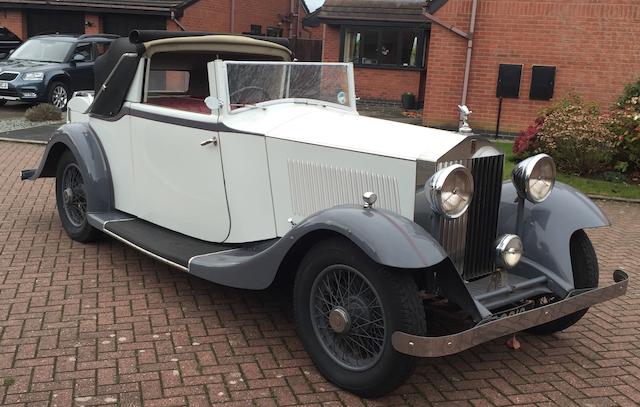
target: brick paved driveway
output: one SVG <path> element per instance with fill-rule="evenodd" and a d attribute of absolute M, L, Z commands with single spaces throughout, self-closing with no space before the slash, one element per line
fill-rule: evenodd
<path fill-rule="evenodd" d="M 371 401 L 361 400 L 330 385 L 316 372 L 295 334 L 288 298 L 276 290 L 256 293 L 221 287 L 171 269 L 105 237 L 97 246 L 73 243 L 63 232 L 56 213 L 52 181 L 19 182 L 18 169 L 36 167 L 43 147 L 0 142 L 0 405 L 55 405 L 59 406 L 108 404 L 131 405 L 205 405 L 217 403 L 264 406 L 309 404 L 322 405 L 498 405 L 523 404 L 633 405 L 640 400 L 640 300 L 637 269 L 640 264 L 640 205 L 600 203 L 614 224 L 613 228 L 591 232 L 602 263 L 603 278 L 610 279 L 610 270 L 620 265 L 633 273 L 629 296 L 594 308 L 579 324 L 561 335 L 542 339 L 521 335 L 523 349 L 514 352 L 504 346 L 504 338 L 451 357 L 423 361 L 409 382 L 387 398 Z"/>

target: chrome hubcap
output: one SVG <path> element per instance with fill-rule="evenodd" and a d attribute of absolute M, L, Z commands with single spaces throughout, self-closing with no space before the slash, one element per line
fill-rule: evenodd
<path fill-rule="evenodd" d="M 340 307 L 336 307 L 330 312 L 329 317 L 329 324 L 331 328 L 334 332 L 339 333 L 345 333 L 350 330 L 351 325 L 351 321 L 350 317 L 348 313 L 344 308 Z"/>
<path fill-rule="evenodd" d="M 72 201 L 73 197 L 73 190 L 70 188 L 66 188 L 63 192 L 63 199 L 65 204 L 69 204 Z"/>
<path fill-rule="evenodd" d="M 52 96 L 52 104 L 56 107 L 60 109 L 62 109 L 66 106 L 67 100 L 67 92 L 65 88 L 61 86 L 56 86 L 53 91 Z"/>

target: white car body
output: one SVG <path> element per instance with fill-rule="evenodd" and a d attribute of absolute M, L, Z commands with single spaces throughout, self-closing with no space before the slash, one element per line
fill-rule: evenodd
<path fill-rule="evenodd" d="M 376 191 L 379 197 L 378 206 L 413 220 L 416 161 L 421 160 L 434 162 L 466 138 L 458 133 L 359 116 L 355 108 L 307 100 L 287 99 L 262 103 L 259 108 L 247 107 L 231 111 L 229 100 L 225 61 L 213 61 L 209 67 L 209 82 L 218 84 L 218 91 L 210 97 L 222 100 L 222 106 L 210 115 L 182 111 L 141 103 L 143 80 L 137 77 L 132 84 L 124 107 L 154 114 L 170 114 L 176 118 L 214 124 L 219 123 L 234 129 L 234 133 L 187 128 L 139 117 L 110 122 L 90 117 L 86 110 L 91 103 L 92 95 L 75 97 L 69 104 L 69 121 L 87 122 L 94 128 L 110 160 L 116 209 L 167 228 L 206 241 L 232 243 L 259 241 L 283 236 L 291 227 L 290 218 L 295 224 L 315 212 L 341 204 L 359 204 L 365 191 Z M 348 100 L 355 100 L 352 64 L 343 64 L 349 75 Z M 218 144 L 201 146 L 200 142 L 216 137 Z M 142 58 L 137 75 L 142 77 L 147 61 Z M 168 165 L 176 160 L 180 166 Z"/>

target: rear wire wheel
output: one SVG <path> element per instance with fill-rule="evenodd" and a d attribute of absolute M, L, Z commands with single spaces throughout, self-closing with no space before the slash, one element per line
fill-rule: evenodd
<path fill-rule="evenodd" d="M 392 391 L 404 382 L 413 372 L 417 359 L 396 351 L 391 344 L 391 336 L 396 330 L 416 335 L 426 335 L 426 317 L 416 284 L 410 273 L 404 270 L 392 270 L 374 262 L 346 238 L 336 237 L 319 242 L 308 251 L 299 267 L 294 287 L 294 312 L 297 328 L 305 348 L 321 373 L 330 381 L 347 390 L 364 397 L 378 397 Z"/>

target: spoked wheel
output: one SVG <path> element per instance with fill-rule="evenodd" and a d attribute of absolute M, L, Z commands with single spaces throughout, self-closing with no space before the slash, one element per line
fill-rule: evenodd
<path fill-rule="evenodd" d="M 359 271 L 352 267 L 344 265 L 331 265 L 323 270 L 315 280 L 311 291 L 310 308 L 314 331 L 324 349 L 335 362 L 347 369 L 355 371 L 365 370 L 374 365 L 380 358 L 386 343 L 386 324 L 384 312 L 380 297 L 371 284 Z"/>
<path fill-rule="evenodd" d="M 58 212 L 63 226 L 68 235 L 74 240 L 82 242 L 87 242 L 95 240 L 99 233 L 87 222 L 87 201 L 86 186 L 80 168 L 71 152 L 66 151 L 61 157 L 57 167 L 56 178 L 56 193 Z"/>
<path fill-rule="evenodd" d="M 294 288 L 294 311 L 298 330 L 307 351 L 320 371 L 327 379 L 352 392 L 365 397 L 377 397 L 385 394 L 402 384 L 413 371 L 416 359 L 398 352 L 392 347 L 391 336 L 396 330 L 419 335 L 426 334 L 426 322 L 424 310 L 416 285 L 410 274 L 402 270 L 391 270 L 374 262 L 349 241 L 343 238 L 334 238 L 317 243 L 307 254 L 299 267 Z"/>

